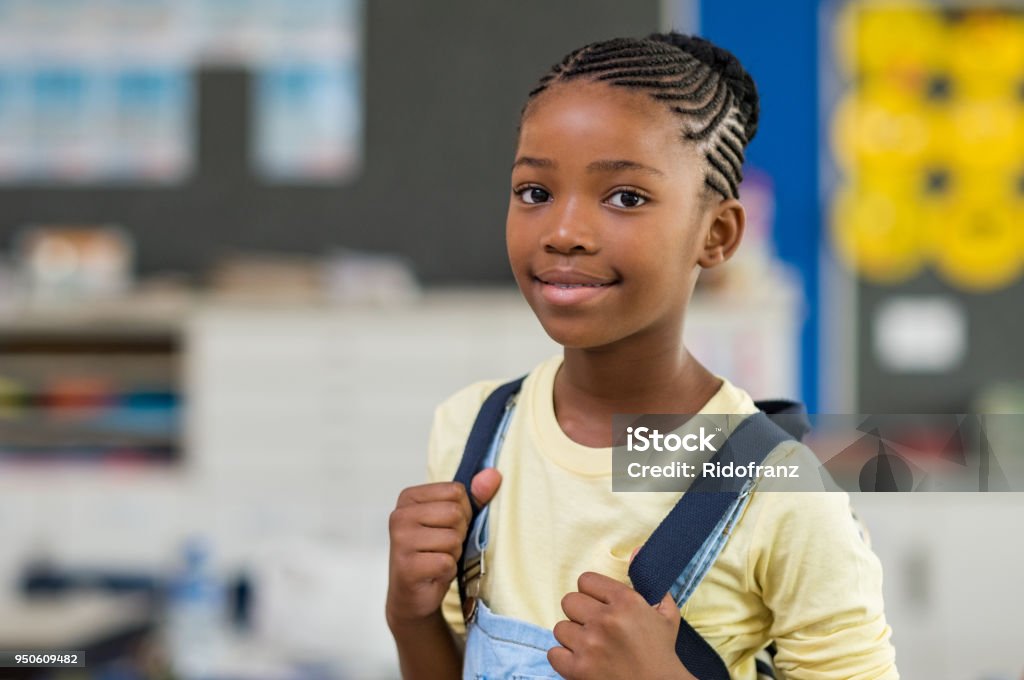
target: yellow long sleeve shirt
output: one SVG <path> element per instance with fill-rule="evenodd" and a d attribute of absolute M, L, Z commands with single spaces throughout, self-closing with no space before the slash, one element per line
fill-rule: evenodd
<path fill-rule="evenodd" d="M 882 567 L 861 536 L 850 511 L 848 495 L 840 492 L 754 492 L 720 556 L 680 612 L 720 654 L 735 680 L 755 679 L 754 654 L 774 640 L 778 650 L 774 661 L 787 679 L 898 679 L 881 592 Z M 641 545 L 679 499 L 679 492 L 614 493 L 611 489 L 612 449 L 587 447 L 570 440 L 558 425 L 553 406 L 553 385 L 562 358 L 558 355 L 540 364 L 525 380 L 497 467 L 504 477 L 491 509 L 486 573 L 481 583 L 481 596 L 493 611 L 551 629 L 564 615 L 559 606 L 562 596 L 577 589 L 576 580 L 583 571 L 600 572 L 629 585 L 628 566 L 632 551 Z M 428 476 L 431 481 L 452 480 L 480 404 L 500 382 L 487 380 L 462 389 L 437 408 L 429 444 Z M 710 414 L 751 414 L 757 410 L 748 394 L 726 381 L 700 412 Z M 457 635 L 465 632 L 455 582 L 444 601 L 443 614 Z M 803 446 L 787 441 L 769 455 L 774 463 L 808 451 Z"/>

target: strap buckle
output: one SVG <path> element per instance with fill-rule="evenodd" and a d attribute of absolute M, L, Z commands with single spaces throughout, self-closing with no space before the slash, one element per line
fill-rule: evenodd
<path fill-rule="evenodd" d="M 464 621 L 468 624 L 475 618 L 482 577 L 486 571 L 483 552 L 467 561 L 462 577 L 463 591 L 465 595 L 463 602 L 463 613 Z"/>

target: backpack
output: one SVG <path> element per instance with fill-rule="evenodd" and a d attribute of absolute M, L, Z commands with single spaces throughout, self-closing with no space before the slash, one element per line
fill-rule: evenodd
<path fill-rule="evenodd" d="M 697 479 L 649 537 L 630 564 L 629 575 L 635 589 L 652 605 L 659 603 L 708 540 L 721 526 L 740 495 L 748 493 L 751 488 L 712 487 L 714 483 L 703 477 Z M 800 440 L 811 428 L 804 406 L 796 402 L 781 400 L 755 401 L 759 411 L 743 420 L 712 458 L 713 463 L 733 461 L 736 465 L 759 464 L 783 441 Z M 476 527 L 483 509 L 476 507 L 470 492 L 471 479 L 498 450 L 524 376 L 496 388 L 482 404 L 470 433 L 455 479 L 465 486 L 473 511 L 470 527 Z M 675 648 L 688 671 L 700 680 L 729 680 L 728 668 L 712 647 L 681 617 Z M 475 532 L 471 529 L 467 534 L 457 572 L 459 592 L 467 619 L 471 616 L 476 597 L 468 588 L 473 581 L 478 584 L 483 568 L 480 549 L 472 541 Z M 755 661 L 759 676 L 774 678 L 775 674 L 769 661 L 761 655 Z M 696 581 L 702 578 L 716 558 L 717 553 L 704 563 Z M 769 659 L 774 648 L 767 648 Z"/>

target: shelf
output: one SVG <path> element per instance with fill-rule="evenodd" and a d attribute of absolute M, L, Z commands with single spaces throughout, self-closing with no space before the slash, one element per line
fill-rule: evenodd
<path fill-rule="evenodd" d="M 0 330 L 0 462 L 22 465 L 73 463 L 173 463 L 181 458 L 183 396 L 179 381 L 183 342 L 179 324 L 133 323 L 123 316 L 116 320 L 109 314 L 91 318 L 80 308 L 77 313 L 59 322 L 47 314 L 25 314 Z"/>

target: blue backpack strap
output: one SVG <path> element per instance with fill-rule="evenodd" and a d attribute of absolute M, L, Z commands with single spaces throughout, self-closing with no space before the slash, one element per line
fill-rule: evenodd
<path fill-rule="evenodd" d="M 470 546 L 472 530 L 481 511 L 473 499 L 471 491 L 471 479 L 481 469 L 495 435 L 511 400 L 519 391 L 525 376 L 497 387 L 486 399 L 482 405 L 470 432 L 461 461 L 453 480 L 464 485 L 472 510 L 472 517 L 457 568 L 457 580 L 464 611 L 467 611 L 467 595 L 466 590 L 467 572 L 479 567 L 479 553 Z M 470 563 L 474 555 L 478 564 Z"/>
<path fill-rule="evenodd" d="M 755 401 L 755 406 L 761 411 L 771 416 L 771 420 L 787 432 L 793 440 L 800 441 L 812 428 L 805 406 L 802 403 L 788 400 L 776 399 Z"/>
<path fill-rule="evenodd" d="M 472 497 L 470 486 L 472 478 L 479 470 L 486 456 L 490 444 L 499 425 L 509 400 L 520 391 L 524 376 L 497 387 L 486 399 L 478 413 L 469 435 L 460 464 L 453 480 L 464 484 L 471 503 L 474 519 L 479 512 Z"/>
<path fill-rule="evenodd" d="M 634 587 L 651 605 L 657 604 L 673 586 L 677 577 L 685 570 L 742 494 L 748 493 L 747 480 L 701 478 L 697 479 L 659 525 L 636 555 L 628 570 Z M 761 463 L 781 442 L 795 438 L 789 432 L 775 424 L 763 411 L 743 419 L 711 460 L 717 463 L 735 462 L 736 466 Z M 711 646 L 693 628 L 685 619 L 681 618 L 676 644 L 677 654 L 689 671 L 700 680 L 728 680 L 729 674 L 726 665 Z M 799 424 L 799 418 L 794 414 L 793 425 Z"/>

